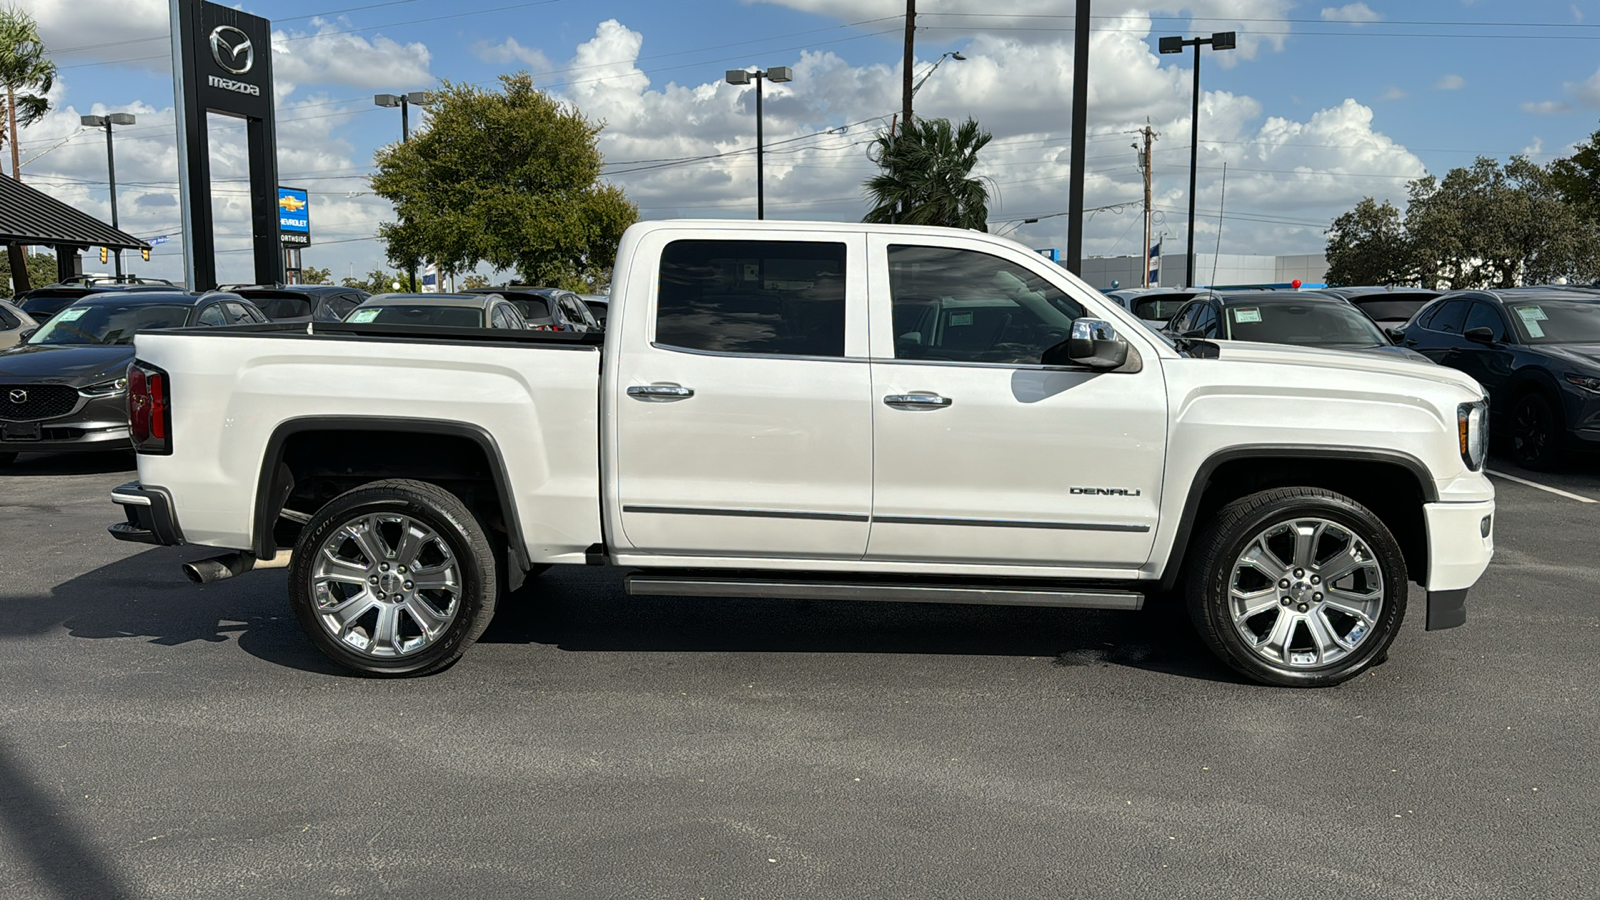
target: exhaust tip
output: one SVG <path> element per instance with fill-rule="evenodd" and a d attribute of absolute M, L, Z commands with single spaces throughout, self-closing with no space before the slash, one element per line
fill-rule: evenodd
<path fill-rule="evenodd" d="M 249 571 L 255 566 L 256 560 L 252 554 L 241 552 L 232 552 L 215 557 L 182 564 L 181 568 L 185 576 L 192 582 L 198 584 L 210 584 Z"/>

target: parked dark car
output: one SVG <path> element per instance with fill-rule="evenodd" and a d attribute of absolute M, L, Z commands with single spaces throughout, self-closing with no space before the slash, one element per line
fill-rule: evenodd
<path fill-rule="evenodd" d="M 233 286 L 228 290 L 254 302 L 270 320 L 276 322 L 342 322 L 350 312 L 371 296 L 368 292 L 355 288 L 331 285 L 291 284 L 287 285 L 249 285 Z"/>
<path fill-rule="evenodd" d="M 83 297 L 98 293 L 131 292 L 169 292 L 175 290 L 174 286 L 167 284 L 141 283 L 109 283 L 93 284 L 74 280 L 73 282 L 49 285 L 34 289 L 18 295 L 14 302 L 42 325 L 60 311 Z"/>
<path fill-rule="evenodd" d="M 350 313 L 345 321 L 356 324 L 407 325 L 526 330 L 529 326 L 516 305 L 495 293 L 387 293 L 372 296 Z"/>
<path fill-rule="evenodd" d="M 606 324 L 609 308 L 609 295 L 593 294 L 578 294 L 580 298 L 600 327 L 604 330 Z"/>
<path fill-rule="evenodd" d="M 8 301 L 0 300 L 0 350 L 9 348 L 20 342 L 25 334 L 38 327 L 39 323 L 28 314 Z"/>
<path fill-rule="evenodd" d="M 252 303 L 234 294 L 214 292 L 201 296 L 168 289 L 164 291 L 129 291 L 96 293 L 80 299 L 43 324 L 24 343 L 0 353 L 0 465 L 10 464 L 19 452 L 40 452 L 125 449 L 130 447 L 125 395 L 127 367 L 134 357 L 133 338 L 137 332 L 161 328 L 265 323 L 267 318 Z"/>
<path fill-rule="evenodd" d="M 579 332 L 599 331 L 603 329 L 583 300 L 575 293 L 561 289 L 514 285 L 508 285 L 503 287 L 470 289 L 464 293 L 487 293 L 498 294 L 516 305 L 531 329 Z"/>
<path fill-rule="evenodd" d="M 1382 328 L 1397 328 L 1406 324 L 1424 305 L 1441 295 L 1440 291 L 1422 288 L 1371 286 L 1318 288 L 1316 292 L 1343 298 L 1374 320 Z"/>
<path fill-rule="evenodd" d="M 1464 371 L 1480 382 L 1490 396 L 1491 432 L 1503 436 L 1516 463 L 1537 471 L 1554 467 L 1568 450 L 1600 450 L 1600 291 L 1562 287 L 1456 291 L 1438 297 L 1401 330 L 1403 346 L 1415 349 L 1440 364 Z"/>
<path fill-rule="evenodd" d="M 1426 358 L 1415 352 L 1397 346 L 1373 321 L 1344 299 L 1312 292 L 1261 290 L 1211 292 L 1188 303 L 1172 317 L 1165 331 L 1169 336 L 1288 344 L 1331 349 L 1381 353 L 1426 362 Z"/>

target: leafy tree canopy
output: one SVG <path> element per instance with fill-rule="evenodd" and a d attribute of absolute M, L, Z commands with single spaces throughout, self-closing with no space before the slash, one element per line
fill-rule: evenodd
<path fill-rule="evenodd" d="M 957 129 L 948 119 L 910 119 L 897 135 L 886 130 L 878 133 L 869 152 L 882 171 L 864 183 L 873 207 L 864 218 L 864 222 L 930 225 L 986 231 L 988 190 L 982 178 L 971 177 L 980 151 L 993 137 L 971 117 Z"/>
<path fill-rule="evenodd" d="M 360 289 L 372 294 L 395 292 L 396 291 L 415 292 L 406 273 L 392 273 L 381 270 L 373 270 L 363 278 L 346 277 L 339 280 L 342 286 Z"/>
<path fill-rule="evenodd" d="M 31 284 L 36 285 L 50 284 L 56 281 L 58 276 L 56 257 L 52 254 L 40 252 L 29 252 L 26 257 L 27 274 Z M 13 296 L 10 262 L 6 256 L 0 256 L 0 298 L 8 298 Z"/>
<path fill-rule="evenodd" d="M 603 162 L 595 141 L 601 127 L 536 88 L 528 73 L 501 76 L 499 91 L 446 81 L 431 95 L 428 122 L 407 141 L 377 152 L 374 192 L 394 202 L 399 222 L 380 227 L 391 263 L 403 266 L 416 259 L 433 260 L 444 273 L 457 274 L 484 262 L 497 269 L 514 269 L 525 282 L 560 285 L 611 267 L 622 232 L 637 219 L 637 207 L 616 187 L 599 183 Z"/>
<path fill-rule="evenodd" d="M 307 267 L 302 270 L 301 275 L 302 283 L 309 284 L 328 285 L 332 285 L 331 273 L 330 269 L 326 268 Z"/>

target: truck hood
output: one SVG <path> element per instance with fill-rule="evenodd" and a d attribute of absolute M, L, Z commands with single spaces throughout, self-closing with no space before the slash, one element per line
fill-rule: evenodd
<path fill-rule="evenodd" d="M 132 345 L 21 345 L 0 354 L 0 381 L 17 381 L 63 383 L 81 387 L 99 382 L 122 377 L 135 354 Z"/>
<path fill-rule="evenodd" d="M 1219 348 L 1219 358 L 1237 362 L 1252 362 L 1313 367 L 1328 370 L 1329 377 L 1337 377 L 1338 373 L 1354 371 L 1387 374 L 1463 388 L 1480 396 L 1484 394 L 1483 388 L 1471 377 L 1457 370 L 1434 364 L 1430 361 L 1420 362 L 1395 353 L 1346 351 L 1253 342 L 1216 340 L 1211 342 Z"/>

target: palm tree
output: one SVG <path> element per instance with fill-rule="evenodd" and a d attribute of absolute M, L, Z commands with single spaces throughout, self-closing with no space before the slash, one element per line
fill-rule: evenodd
<path fill-rule="evenodd" d="M 44 46 L 38 35 L 36 21 L 27 13 L 13 5 L 0 9 L 0 83 L 5 89 L 5 104 L 10 134 L 0 131 L 0 143 L 8 137 L 11 143 L 12 177 L 20 182 L 20 158 L 17 143 L 17 130 L 41 119 L 50 109 L 49 95 L 58 67 L 46 57 Z M 15 291 L 19 292 L 30 288 L 24 251 L 20 245 L 10 244 L 8 250 Z"/>
<path fill-rule="evenodd" d="M 986 231 L 988 191 L 983 179 L 970 176 L 977 162 L 977 154 L 993 137 L 969 117 L 957 130 L 948 119 L 910 119 L 897 135 L 885 130 L 877 135 L 869 154 L 882 171 L 863 184 L 874 207 L 864 218 L 864 222 L 932 225 Z"/>

